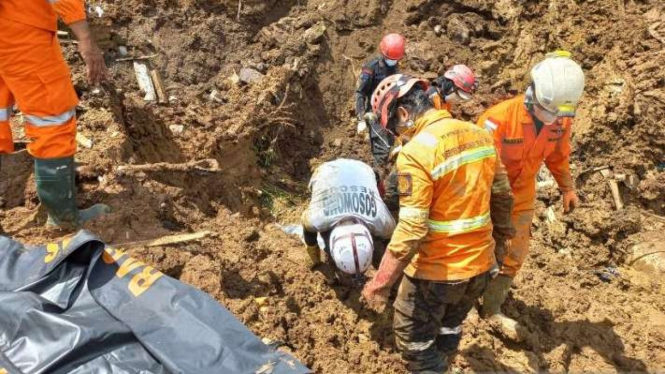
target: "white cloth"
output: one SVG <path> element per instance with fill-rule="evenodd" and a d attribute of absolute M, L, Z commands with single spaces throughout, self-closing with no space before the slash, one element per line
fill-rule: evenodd
<path fill-rule="evenodd" d="M 310 181 L 309 188 L 312 193 L 311 199 L 308 209 L 303 213 L 302 220 L 304 228 L 310 232 L 326 232 L 343 219 L 348 218 L 356 218 L 364 222 L 369 228 L 373 236 L 389 239 L 396 226 L 394 219 L 380 196 L 374 172 L 371 167 L 362 162 L 348 159 L 339 159 L 321 164 L 316 170 Z"/>

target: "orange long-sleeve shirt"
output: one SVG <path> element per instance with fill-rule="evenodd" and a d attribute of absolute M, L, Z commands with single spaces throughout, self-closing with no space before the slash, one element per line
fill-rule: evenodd
<path fill-rule="evenodd" d="M 0 18 L 2 18 L 36 27 L 37 28 L 53 31 L 57 31 L 57 18 L 59 17 L 67 24 L 71 24 L 86 19 L 84 0 L 2 0 L 0 3 Z"/>
<path fill-rule="evenodd" d="M 554 124 L 543 127 L 537 134 L 534 122 L 524 104 L 525 96 L 521 95 L 493 106 L 479 117 L 478 125 L 487 129 L 493 133 L 495 145 L 503 163 L 508 172 L 511 186 L 517 202 L 514 210 L 532 209 L 535 192 L 535 179 L 540 167 L 544 163 L 552 173 L 561 191 L 566 192 L 574 189 L 573 181 L 570 173 L 569 156 L 571 152 L 570 141 L 572 122 L 570 118 L 561 118 Z"/>

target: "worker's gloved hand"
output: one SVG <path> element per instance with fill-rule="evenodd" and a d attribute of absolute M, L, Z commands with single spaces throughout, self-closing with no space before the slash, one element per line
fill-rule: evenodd
<path fill-rule="evenodd" d="M 307 253 L 310 258 L 311 262 L 311 266 L 312 268 L 322 263 L 320 254 L 320 250 L 318 246 L 319 245 L 311 245 L 313 246 L 306 245 L 305 248 Z"/>
<path fill-rule="evenodd" d="M 357 134 L 364 134 L 366 131 L 367 133 L 367 122 L 364 120 L 360 120 L 357 124 Z"/>
<path fill-rule="evenodd" d="M 577 206 L 579 203 L 579 199 L 575 191 L 571 189 L 571 191 L 564 192 L 562 196 L 564 209 L 564 213 L 568 213 L 573 211 Z"/>

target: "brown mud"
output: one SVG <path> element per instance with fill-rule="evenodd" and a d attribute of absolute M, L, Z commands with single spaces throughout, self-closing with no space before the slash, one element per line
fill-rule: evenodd
<path fill-rule="evenodd" d="M 456 62 L 470 65 L 482 78 L 477 97 L 454 114 L 473 121 L 489 105 L 525 90 L 529 68 L 547 52 L 559 48 L 571 51 L 587 73 L 587 88 L 574 127 L 572 163 L 582 204 L 573 214 L 563 216 L 559 193 L 554 189 L 540 191 L 531 254 L 512 291 L 504 311 L 528 328 L 525 342 L 515 343 L 503 338 L 474 314 L 467 321 L 461 350 L 451 363 L 455 372 L 509 371 L 514 372 L 656 372 L 665 370 L 665 291 L 661 275 L 628 266 L 634 246 L 647 241 L 664 242 L 665 208 L 665 4 L 654 0 L 584 1 L 552 0 L 548 1 L 320 0 L 221 0 L 101 0 L 104 16 L 93 20 L 95 32 L 106 53 L 114 83 L 96 94 L 85 82 L 84 67 L 71 44 L 63 44 L 80 95 L 79 130 L 94 141 L 93 149 L 79 149 L 79 206 L 103 201 L 113 207 L 113 214 L 85 227 L 114 245 L 179 233 L 208 230 L 217 234 L 200 242 L 134 250 L 134 254 L 166 273 L 210 293 L 259 336 L 278 341 L 317 373 L 401 373 L 404 369 L 392 339 L 390 309 L 382 316 L 360 309 L 357 290 L 330 282 L 330 268 L 310 271 L 299 241 L 283 233 L 275 223 L 296 223 L 307 198 L 306 183 L 314 165 L 339 156 L 368 160 L 366 140 L 356 135 L 351 111 L 356 71 L 374 54 L 381 35 L 390 31 L 404 32 L 410 42 L 403 70 L 432 77 Z M 41 212 L 33 183 L 31 158 L 24 152 L 4 157 L 0 180 L 2 226 L 13 238 L 39 244 L 66 234 L 44 230 L 45 213 Z M 119 46 L 128 46 L 130 56 L 157 55 L 148 62 L 161 73 L 170 103 L 145 104 L 130 62 L 117 62 Z M 203 159 L 217 159 L 223 171 L 116 172 L 119 164 L 182 163 Z M 606 179 L 592 169 L 606 165 L 636 182 L 618 184 L 626 209 L 617 213 Z M 248 84 L 236 80 L 244 67 L 258 72 Z"/>

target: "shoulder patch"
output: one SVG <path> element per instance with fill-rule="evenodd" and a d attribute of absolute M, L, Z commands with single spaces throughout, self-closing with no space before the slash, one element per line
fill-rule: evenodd
<path fill-rule="evenodd" d="M 435 147 L 438 143 L 437 138 L 432 135 L 431 134 L 422 132 L 415 137 L 414 137 L 412 141 L 418 143 L 427 147 L 431 148 Z"/>
<path fill-rule="evenodd" d="M 484 122 L 484 127 L 488 132 L 493 133 L 498 128 L 498 124 L 494 121 L 491 119 L 486 119 Z"/>
<path fill-rule="evenodd" d="M 411 173 L 397 173 L 398 185 L 398 192 L 400 196 L 411 196 L 413 191 L 413 179 Z"/>

